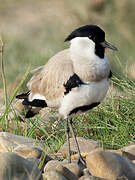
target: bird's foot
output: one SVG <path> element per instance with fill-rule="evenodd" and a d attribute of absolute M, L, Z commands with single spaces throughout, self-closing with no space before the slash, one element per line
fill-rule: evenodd
<path fill-rule="evenodd" d="M 84 167 L 85 169 L 87 167 L 86 164 L 85 160 L 81 157 L 83 156 L 80 156 L 77 162 L 77 164 Z"/>

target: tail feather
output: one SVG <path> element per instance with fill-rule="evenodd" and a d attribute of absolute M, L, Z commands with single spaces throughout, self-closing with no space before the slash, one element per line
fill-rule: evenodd
<path fill-rule="evenodd" d="M 38 114 L 41 109 L 40 107 L 35 107 L 37 108 L 30 108 L 27 113 L 26 112 L 25 118 L 32 118 L 33 117 L 37 114 Z"/>
<path fill-rule="evenodd" d="M 30 91 L 29 91 L 25 93 L 23 93 L 21 94 L 16 96 L 17 99 L 28 99 L 29 93 L 30 95 Z"/>
<path fill-rule="evenodd" d="M 28 110 L 28 111 L 25 116 L 25 118 L 31 118 L 35 116 L 37 114 L 32 111 L 33 110 Z"/>
<path fill-rule="evenodd" d="M 26 113 L 25 118 L 29 118 L 33 117 L 37 114 L 38 114 L 41 109 L 45 107 L 47 107 L 47 105 L 46 101 L 42 99 L 38 99 L 38 96 L 37 99 L 32 99 L 34 100 L 30 101 L 29 100 L 30 91 L 27 92 L 16 96 L 17 99 L 23 99 L 22 104 L 28 108 L 28 112 Z"/>

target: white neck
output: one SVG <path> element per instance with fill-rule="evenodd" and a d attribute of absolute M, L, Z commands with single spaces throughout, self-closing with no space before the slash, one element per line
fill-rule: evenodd
<path fill-rule="evenodd" d="M 84 61 L 90 61 L 88 62 L 96 60 L 98 58 L 99 58 L 95 53 L 95 43 L 87 37 L 77 37 L 73 39 L 72 38 L 70 48 L 71 58 L 73 62 L 75 62 L 79 61 L 81 64 L 81 62 L 84 63 Z"/>

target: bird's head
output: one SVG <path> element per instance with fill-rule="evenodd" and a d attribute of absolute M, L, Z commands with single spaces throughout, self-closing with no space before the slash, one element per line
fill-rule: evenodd
<path fill-rule="evenodd" d="M 70 41 L 71 41 L 76 38 L 78 38 L 82 39 L 82 40 L 87 38 L 87 42 L 92 44 L 93 43 L 95 47 L 95 54 L 99 56 L 101 58 L 105 57 L 104 56 L 104 52 L 105 48 L 109 48 L 113 50 L 117 50 L 117 48 L 111 44 L 106 41 L 105 38 L 105 33 L 101 28 L 96 25 L 86 25 L 84 26 L 83 26 L 74 30 L 65 40 L 65 42 Z"/>

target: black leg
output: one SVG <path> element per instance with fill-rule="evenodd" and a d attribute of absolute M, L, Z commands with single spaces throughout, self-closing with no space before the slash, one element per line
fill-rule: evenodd
<path fill-rule="evenodd" d="M 70 120 L 67 122 L 69 122 L 69 126 L 73 137 L 75 141 L 77 148 L 79 158 L 78 161 L 78 165 L 80 163 L 84 165 L 85 167 L 86 165 L 86 164 L 84 160 L 81 155 L 78 143 L 76 137 L 76 136 L 73 129 L 72 124 L 72 119 L 68 119 Z"/>
<path fill-rule="evenodd" d="M 69 133 L 70 131 L 69 126 L 69 122 L 68 124 L 69 119 L 67 118 L 66 117 L 66 122 L 65 127 L 66 135 L 68 146 L 68 162 L 71 163 L 71 155 L 70 146 Z"/>

